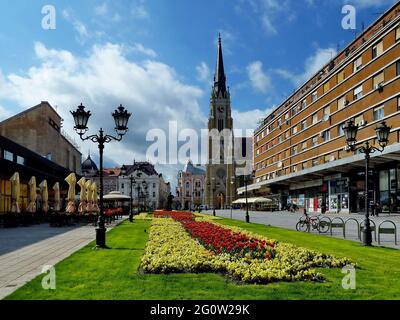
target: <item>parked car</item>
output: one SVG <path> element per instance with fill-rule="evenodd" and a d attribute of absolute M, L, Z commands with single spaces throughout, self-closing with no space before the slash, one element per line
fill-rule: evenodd
<path fill-rule="evenodd" d="M 208 210 L 208 209 L 207 205 L 200 205 L 198 208 L 202 210 Z"/>

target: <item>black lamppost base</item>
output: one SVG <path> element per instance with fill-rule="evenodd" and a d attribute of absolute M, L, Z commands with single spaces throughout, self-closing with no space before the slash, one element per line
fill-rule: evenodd
<path fill-rule="evenodd" d="M 249 215 L 246 215 L 246 223 L 250 223 Z"/>
<path fill-rule="evenodd" d="M 372 232 L 373 231 L 364 229 L 362 232 L 362 245 L 365 246 L 372 246 Z"/>
<path fill-rule="evenodd" d="M 99 227 L 97 228 L 96 229 L 96 247 L 95 245 L 94 249 L 108 249 L 110 248 L 106 246 L 106 231 L 107 229 L 103 227 Z"/>
<path fill-rule="evenodd" d="M 216 216 L 216 212 L 214 208 L 213 211 L 213 216 Z"/>
<path fill-rule="evenodd" d="M 132 224 L 133 220 L 133 213 L 130 213 L 129 218 L 129 222 L 131 222 Z"/>

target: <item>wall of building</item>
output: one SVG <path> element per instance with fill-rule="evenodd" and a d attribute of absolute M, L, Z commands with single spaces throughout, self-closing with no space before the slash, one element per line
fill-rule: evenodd
<path fill-rule="evenodd" d="M 53 108 L 46 102 L 42 102 L 41 104 L 16 115 L 0 123 L 0 134 L 33 151 L 53 161 L 59 165 L 79 174 L 81 173 L 81 152 L 61 133 L 61 118 Z"/>

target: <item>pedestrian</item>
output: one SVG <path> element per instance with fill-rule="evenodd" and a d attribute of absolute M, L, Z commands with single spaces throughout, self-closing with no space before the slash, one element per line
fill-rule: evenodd
<path fill-rule="evenodd" d="M 381 210 L 381 206 L 379 202 L 376 202 L 375 211 L 376 217 L 378 217 L 381 212 L 382 208 Z"/>

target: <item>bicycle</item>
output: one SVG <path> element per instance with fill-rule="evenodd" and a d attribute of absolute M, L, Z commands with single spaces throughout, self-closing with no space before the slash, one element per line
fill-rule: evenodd
<path fill-rule="evenodd" d="M 325 233 L 329 231 L 329 225 L 328 223 L 324 221 L 320 221 L 318 217 L 311 217 L 306 213 L 304 213 L 304 217 L 300 217 L 300 218 L 296 225 L 296 230 L 299 231 L 305 232 L 311 230 L 316 230 L 320 233 Z"/>

